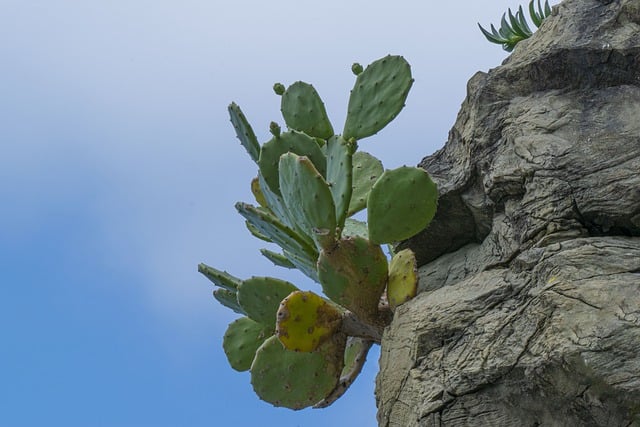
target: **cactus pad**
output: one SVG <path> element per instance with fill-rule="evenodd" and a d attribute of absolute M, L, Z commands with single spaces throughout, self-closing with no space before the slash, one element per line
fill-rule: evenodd
<path fill-rule="evenodd" d="M 367 207 L 369 234 L 372 241 L 376 243 L 387 243 L 400 241 L 409 238 L 424 229 L 430 222 L 435 215 L 437 204 L 437 189 L 427 172 L 419 168 L 404 166 L 396 169 L 385 171 L 372 188 L 367 201 Z"/>
<path fill-rule="evenodd" d="M 264 256 L 274 264 L 274 265 L 290 269 L 296 268 L 294 264 L 284 255 L 265 249 L 261 249 L 260 251 L 262 254 Z"/>
<path fill-rule="evenodd" d="M 239 304 L 237 300 L 237 292 L 221 288 L 213 290 L 213 295 L 216 300 L 224 306 L 230 309 L 239 314 L 246 315 L 245 311 Z"/>
<path fill-rule="evenodd" d="M 303 257 L 307 257 L 313 260 L 317 259 L 317 252 L 315 248 L 309 245 L 307 241 L 295 231 L 283 224 L 273 215 L 269 212 L 244 203 L 237 203 L 236 208 L 241 215 L 263 235 L 273 242 L 277 244 L 282 248 Z"/>
<path fill-rule="evenodd" d="M 371 188 L 384 171 L 382 162 L 367 152 L 358 151 L 353 156 L 353 176 L 352 185 L 353 189 L 348 212 L 348 217 L 366 208 L 367 202 L 367 198 Z"/>
<path fill-rule="evenodd" d="M 288 350 L 282 345 L 278 338 L 274 336 L 266 340 L 257 351 L 251 369 L 251 382 L 256 393 L 260 398 L 276 406 L 285 407 L 296 410 L 311 406 L 325 398 L 335 387 L 338 382 L 343 363 L 342 356 L 344 349 L 344 340 L 337 342 L 330 340 L 321 345 L 315 352 L 296 352 Z"/>
<path fill-rule="evenodd" d="M 342 230 L 347 215 L 352 193 L 352 146 L 340 136 L 334 136 L 327 141 L 326 155 L 327 159 L 327 181 L 332 195 L 335 206 L 336 225 Z"/>
<path fill-rule="evenodd" d="M 268 208 L 268 205 L 260 186 L 260 182 L 259 177 L 255 177 L 251 182 L 251 190 L 257 203 L 262 207 L 264 208 Z"/>
<path fill-rule="evenodd" d="M 335 209 L 332 195 L 327 183 L 308 158 L 291 153 L 286 153 L 281 156 L 279 164 L 280 186 L 282 197 L 287 208 L 295 222 L 306 233 L 312 236 L 318 247 L 325 247 L 332 244 L 334 240 L 336 225 Z"/>
<path fill-rule="evenodd" d="M 255 321 L 271 327 L 275 330 L 276 315 L 280 302 L 292 292 L 299 290 L 296 286 L 288 282 L 279 279 L 267 277 L 253 277 L 243 281 L 238 288 L 237 295 L 238 302 L 247 314 L 248 317 Z"/>
<path fill-rule="evenodd" d="M 386 257 L 380 247 L 359 236 L 340 239 L 331 249 L 321 251 L 318 261 L 318 274 L 325 294 L 333 301 L 352 311 L 364 321 L 371 319 L 376 315 L 380 297 L 387 282 L 388 274 L 388 265 Z"/>
<path fill-rule="evenodd" d="M 417 264 L 415 254 L 409 249 L 404 249 L 395 254 L 392 259 L 389 266 L 389 279 L 387 287 L 387 298 L 392 312 L 398 306 L 411 299 L 416 295 L 418 282 L 417 269 Z"/>
<path fill-rule="evenodd" d="M 332 126 L 328 118 L 325 107 L 319 95 L 312 85 L 299 81 L 289 86 L 283 94 L 281 101 L 281 111 L 287 125 L 290 129 L 294 129 L 305 133 L 310 136 L 325 139 L 330 138 L 334 133 Z"/>
<path fill-rule="evenodd" d="M 225 271 L 218 270 L 203 263 L 198 264 L 198 271 L 205 276 L 217 286 L 235 292 L 237 288 L 242 281 L 238 278 L 231 275 Z"/>
<path fill-rule="evenodd" d="M 413 83 L 410 66 L 403 57 L 389 55 L 372 63 L 358 75 L 350 96 L 347 117 L 343 132 L 345 139 L 355 138 L 360 139 L 373 135 L 385 127 L 403 108 L 409 91 Z"/>
<path fill-rule="evenodd" d="M 228 110 L 230 115 L 231 123 L 233 124 L 236 134 L 242 145 L 246 150 L 252 159 L 256 162 L 258 161 L 260 154 L 260 146 L 253 130 L 248 121 L 237 104 L 233 103 L 229 105 Z"/>
<path fill-rule="evenodd" d="M 283 345 L 289 350 L 307 352 L 313 351 L 339 328 L 342 316 L 340 311 L 321 297 L 311 292 L 296 291 L 292 293 L 281 301 L 277 314 L 276 334 Z"/>
<path fill-rule="evenodd" d="M 246 317 L 241 317 L 230 324 L 223 338 L 223 349 L 232 368 L 238 371 L 246 371 L 250 369 L 257 350 L 267 338 L 273 335 L 273 329 L 260 323 L 254 321 Z"/>
<path fill-rule="evenodd" d="M 273 192 L 280 196 L 279 175 L 278 171 L 280 156 L 288 152 L 294 153 L 298 155 L 308 157 L 323 177 L 326 173 L 326 161 L 325 157 L 316 141 L 311 137 L 301 132 L 295 131 L 290 131 L 275 137 L 263 145 L 258 163 L 260 172 L 263 176 L 266 183 Z"/>
<path fill-rule="evenodd" d="M 368 240 L 368 232 L 367 223 L 359 221 L 352 218 L 347 218 L 341 235 L 345 238 L 348 237 L 353 237 L 358 236 Z"/>

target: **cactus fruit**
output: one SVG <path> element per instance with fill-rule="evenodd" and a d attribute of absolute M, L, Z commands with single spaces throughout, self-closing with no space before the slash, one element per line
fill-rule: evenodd
<path fill-rule="evenodd" d="M 334 133 L 332 126 L 328 118 L 324 104 L 313 86 L 302 81 L 298 81 L 289 86 L 282 95 L 281 104 L 281 112 L 289 129 L 294 129 L 303 132 L 312 137 L 317 137 L 323 139 L 329 139 Z"/>
<path fill-rule="evenodd" d="M 269 129 L 270 133 L 276 138 L 279 138 L 281 134 L 281 128 L 279 124 L 275 122 L 271 121 L 273 122 L 270 122 Z"/>
<path fill-rule="evenodd" d="M 293 269 L 297 267 L 284 255 L 265 249 L 261 249 L 260 251 L 262 254 L 264 256 L 274 264 L 274 265 L 290 269 Z"/>
<path fill-rule="evenodd" d="M 354 153 L 352 162 L 353 166 L 353 174 L 352 185 L 353 189 L 348 212 L 348 217 L 366 208 L 367 198 L 372 186 L 382 174 L 384 172 L 384 168 L 380 160 L 366 152 L 359 151 Z"/>
<path fill-rule="evenodd" d="M 342 314 L 338 309 L 313 292 L 295 291 L 281 301 L 277 312 L 276 335 L 284 346 L 289 350 L 305 352 L 313 351 L 328 338 L 336 332 L 340 325 Z"/>
<path fill-rule="evenodd" d="M 280 222 L 275 216 L 266 211 L 244 203 L 237 203 L 236 208 L 241 215 L 262 234 L 282 248 L 298 255 L 312 259 L 317 259 L 318 254 L 315 248 L 309 245 L 307 241 L 296 232 Z"/>
<path fill-rule="evenodd" d="M 238 288 L 237 293 L 237 300 L 246 313 L 248 317 L 255 321 L 271 327 L 275 330 L 276 315 L 280 302 L 287 296 L 298 289 L 295 285 L 283 280 L 267 277 L 253 277 L 242 282 Z"/>
<path fill-rule="evenodd" d="M 213 295 L 216 300 L 224 306 L 239 314 L 246 315 L 245 311 L 239 304 L 237 300 L 237 292 L 228 290 L 226 289 L 221 288 L 213 290 Z"/>
<path fill-rule="evenodd" d="M 363 72 L 363 68 L 361 64 L 357 63 L 353 63 L 351 69 L 354 75 L 358 76 L 359 75 Z"/>
<path fill-rule="evenodd" d="M 314 139 L 303 133 L 295 131 L 290 131 L 275 137 L 263 145 L 258 163 L 260 171 L 265 181 L 271 190 L 278 195 L 281 195 L 279 187 L 279 176 L 278 165 L 281 155 L 289 152 L 308 157 L 323 177 L 326 173 L 326 159 L 320 148 Z"/>
<path fill-rule="evenodd" d="M 338 228 L 342 229 L 347 215 L 353 189 L 352 186 L 352 175 L 353 171 L 352 162 L 352 148 L 350 143 L 345 140 L 340 136 L 333 136 L 327 142 L 326 150 L 327 164 L 327 182 L 334 200 L 335 210 L 336 224 Z"/>
<path fill-rule="evenodd" d="M 256 162 L 258 161 L 260 154 L 260 146 L 253 130 L 240 108 L 237 104 L 231 103 L 228 108 L 231 122 L 236 132 L 236 134 L 242 145 L 246 150 L 252 159 Z"/>
<path fill-rule="evenodd" d="M 330 299 L 353 312 L 365 322 L 376 317 L 380 297 L 387 282 L 388 274 L 388 266 L 387 259 L 380 247 L 361 237 L 355 236 L 340 239 L 332 248 L 321 251 L 318 261 L 318 275 L 324 292 Z"/>
<path fill-rule="evenodd" d="M 286 89 L 284 85 L 280 83 L 275 83 L 273 87 L 273 89 L 277 96 L 278 95 L 282 95 L 285 93 Z"/>
<path fill-rule="evenodd" d="M 336 224 L 335 208 L 332 195 L 327 183 L 308 158 L 290 152 L 280 156 L 279 167 L 279 176 L 280 190 L 287 209 L 291 214 L 295 221 L 305 233 L 311 235 L 318 247 L 326 247 L 334 243 Z"/>
<path fill-rule="evenodd" d="M 370 64 L 363 72 L 358 75 L 350 96 L 347 116 L 342 136 L 347 140 L 351 138 L 361 139 L 375 134 L 385 127 L 390 121 L 394 119 L 404 106 L 409 91 L 413 83 L 410 66 L 403 57 L 389 55 Z"/>
<path fill-rule="evenodd" d="M 369 234 L 372 241 L 379 244 L 395 242 L 409 238 L 425 228 L 430 222 L 435 214 L 437 203 L 437 190 L 435 184 L 424 169 L 404 166 L 396 169 L 385 171 L 373 186 L 368 197 L 367 207 Z"/>
<path fill-rule="evenodd" d="M 394 255 L 389 265 L 389 278 L 387 288 L 387 297 L 390 309 L 395 312 L 396 307 L 411 299 L 416 296 L 418 281 L 416 255 L 409 249 L 403 249 Z"/>
<path fill-rule="evenodd" d="M 344 338 L 336 335 L 331 339 L 325 342 L 315 352 L 298 352 L 287 350 L 275 336 L 271 337 L 264 342 L 257 351 L 251 367 L 251 382 L 256 393 L 260 398 L 276 406 L 285 407 L 296 410 L 311 406 L 325 398 L 335 387 L 338 382 L 343 363 L 342 356 L 344 349 Z"/>
<path fill-rule="evenodd" d="M 238 371 L 246 371 L 250 369 L 252 363 L 257 350 L 267 338 L 273 335 L 273 329 L 265 325 L 246 317 L 241 317 L 231 323 L 228 327 L 223 339 L 223 349 L 232 368 Z"/>

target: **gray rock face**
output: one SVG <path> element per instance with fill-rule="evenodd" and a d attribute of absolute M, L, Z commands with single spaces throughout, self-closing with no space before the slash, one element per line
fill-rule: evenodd
<path fill-rule="evenodd" d="M 478 73 L 468 83 L 468 94 L 444 148 L 420 163 L 437 182 L 441 194 L 437 216 L 429 229 L 401 245 L 416 251 L 420 267 L 420 295 L 399 308 L 383 339 L 377 390 L 380 426 L 615 426 L 640 425 L 640 0 L 564 0 L 531 39 L 521 42 L 504 64 L 488 73 Z"/>

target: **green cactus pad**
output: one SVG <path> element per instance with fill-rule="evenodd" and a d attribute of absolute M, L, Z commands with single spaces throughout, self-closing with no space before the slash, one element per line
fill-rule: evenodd
<path fill-rule="evenodd" d="M 312 236 L 318 247 L 326 247 L 332 244 L 334 240 L 336 225 L 335 208 L 332 195 L 327 183 L 308 158 L 291 153 L 286 153 L 281 156 L 279 164 L 280 181 L 280 189 L 285 205 L 297 224 L 308 234 Z"/>
<path fill-rule="evenodd" d="M 327 159 L 327 182 L 333 196 L 335 207 L 335 214 L 337 226 L 342 229 L 347 215 L 352 193 L 352 148 L 350 144 L 340 136 L 334 136 L 327 141 L 326 155 Z"/>
<path fill-rule="evenodd" d="M 378 132 L 397 116 L 404 106 L 409 91 L 413 83 L 410 66 L 403 57 L 390 55 L 373 62 L 362 72 L 358 75 L 350 96 L 347 117 L 344 128 L 343 135 L 346 140 L 351 138 L 360 139 L 370 136 Z"/>
<path fill-rule="evenodd" d="M 341 235 L 345 238 L 358 236 L 365 239 L 368 239 L 368 231 L 367 224 L 364 222 L 356 220 L 351 218 L 347 218 Z"/>
<path fill-rule="evenodd" d="M 218 270 L 203 263 L 198 264 L 198 271 L 205 276 L 212 282 L 216 285 L 227 290 L 235 292 L 242 281 L 242 280 L 238 278 L 231 275 L 225 271 Z"/>
<path fill-rule="evenodd" d="M 245 225 L 248 230 L 251 234 L 253 236 L 257 238 L 266 242 L 273 243 L 272 240 L 265 235 L 260 232 L 253 224 L 248 221 L 245 221 Z"/>
<path fill-rule="evenodd" d="M 246 371 L 250 369 L 257 350 L 268 337 L 273 336 L 274 332 L 272 328 L 252 320 L 246 317 L 241 317 L 230 324 L 223 338 L 223 349 L 232 368 L 238 371 Z"/>
<path fill-rule="evenodd" d="M 237 300 L 237 293 L 226 289 L 220 288 L 213 291 L 213 295 L 216 300 L 224 306 L 230 309 L 239 314 L 246 315 L 245 311 L 239 304 Z"/>
<path fill-rule="evenodd" d="M 418 282 L 417 267 L 417 263 L 414 252 L 409 249 L 404 249 L 395 254 L 392 259 L 389 266 L 389 278 L 387 288 L 387 297 L 391 310 L 394 311 L 396 307 L 411 299 L 416 295 Z"/>
<path fill-rule="evenodd" d="M 396 169 L 385 171 L 372 188 L 367 201 L 367 207 L 369 234 L 372 241 L 380 244 L 400 241 L 409 238 L 424 229 L 434 217 L 437 206 L 437 189 L 427 172 L 420 168 L 402 166 Z"/>
<path fill-rule="evenodd" d="M 237 104 L 231 103 L 228 108 L 230 118 L 236 132 L 236 134 L 242 145 L 246 150 L 252 159 L 256 162 L 258 161 L 260 154 L 260 146 L 253 130 L 248 121 Z"/>
<path fill-rule="evenodd" d="M 258 163 L 259 168 L 262 175 L 269 188 L 277 195 L 281 195 L 279 181 L 279 162 L 281 155 L 289 152 L 308 157 L 322 176 L 326 176 L 326 159 L 321 149 L 313 138 L 301 132 L 295 131 L 290 131 L 272 139 L 263 145 Z"/>
<path fill-rule="evenodd" d="M 274 265 L 290 269 L 296 268 L 294 264 L 284 255 L 265 249 L 259 249 L 263 256 L 264 256 L 274 264 Z"/>
<path fill-rule="evenodd" d="M 317 257 L 313 259 L 306 256 L 301 256 L 300 254 L 296 254 L 286 250 L 284 250 L 283 253 L 291 262 L 299 270 L 308 277 L 315 281 L 315 282 L 319 283 L 317 271 Z"/>
<path fill-rule="evenodd" d="M 281 103 L 281 111 L 288 127 L 303 132 L 312 137 L 316 137 L 326 139 L 330 138 L 334 133 L 332 126 L 328 118 L 325 107 L 319 95 L 312 85 L 299 81 L 288 87 L 282 96 Z"/>
<path fill-rule="evenodd" d="M 309 291 L 298 291 L 292 293 L 281 301 L 277 314 L 276 334 L 283 345 L 289 350 L 305 352 L 313 351 L 339 328 L 343 316 L 340 311 L 321 297 Z"/>
<path fill-rule="evenodd" d="M 366 208 L 367 202 L 367 198 L 371 188 L 384 171 L 382 162 L 367 152 L 357 151 L 353 156 L 353 174 L 352 185 L 353 189 L 350 203 L 348 211 L 348 217 Z"/>
<path fill-rule="evenodd" d="M 278 195 L 272 192 L 261 174 L 257 177 L 259 178 L 260 189 L 269 210 L 279 221 L 290 228 L 294 228 L 293 222 L 287 210 L 281 197 Z M 308 241 L 311 245 L 312 240 L 309 236 Z"/>
<path fill-rule="evenodd" d="M 236 208 L 241 215 L 262 234 L 281 247 L 291 252 L 310 259 L 317 259 L 318 253 L 316 249 L 308 244 L 308 242 L 296 232 L 283 224 L 273 215 L 265 210 L 243 203 L 237 203 Z"/>
<path fill-rule="evenodd" d="M 349 309 L 365 321 L 374 317 L 377 313 L 379 300 L 387 282 L 388 272 L 388 265 L 386 257 L 380 247 L 359 236 L 340 239 L 332 249 L 321 251 L 318 261 L 318 274 L 324 293 L 333 301 Z"/>
<path fill-rule="evenodd" d="M 296 410 L 311 406 L 325 398 L 335 387 L 338 382 L 343 363 L 342 356 L 344 349 L 344 340 L 337 342 L 330 340 L 321 345 L 315 352 L 298 352 L 287 350 L 275 336 L 266 340 L 257 351 L 251 369 L 251 382 L 256 393 L 261 399 L 279 407 L 285 407 Z"/>
<path fill-rule="evenodd" d="M 280 302 L 291 293 L 299 289 L 296 286 L 286 281 L 274 278 L 266 277 L 253 277 L 242 282 L 237 291 L 237 300 L 246 313 L 248 317 L 255 321 L 271 327 L 275 330 L 276 315 Z"/>

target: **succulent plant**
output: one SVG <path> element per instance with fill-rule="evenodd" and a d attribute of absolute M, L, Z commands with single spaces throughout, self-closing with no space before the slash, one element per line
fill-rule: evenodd
<path fill-rule="evenodd" d="M 491 24 L 491 32 L 487 31 L 479 24 L 478 25 L 483 34 L 490 42 L 502 45 L 505 51 L 511 52 L 519 42 L 532 36 L 533 32 L 527 22 L 521 5 L 514 16 L 510 8 L 502 17 L 500 27 L 497 31 L 493 24 Z M 551 8 L 546 0 L 544 6 L 541 6 L 540 0 L 538 0 L 536 8 L 533 0 L 529 4 L 529 13 L 532 21 L 537 28 L 541 26 L 542 21 L 548 17 L 552 12 Z"/>
<path fill-rule="evenodd" d="M 269 277 L 252 277 L 244 280 L 203 264 L 198 269 L 215 284 L 214 296 L 220 303 L 243 316 L 230 324 L 223 340 L 223 348 L 232 368 L 241 371 L 250 370 L 253 388 L 260 398 L 275 405 L 293 409 L 328 406 L 342 395 L 359 374 L 371 345 L 380 342 L 382 330 L 390 320 L 391 310 L 415 295 L 416 279 L 415 257 L 407 250 L 401 251 L 389 261 L 380 245 L 405 239 L 425 228 L 435 213 L 437 198 L 436 186 L 423 169 L 406 167 L 385 171 L 381 162 L 370 154 L 358 150 L 359 140 L 379 132 L 401 111 L 413 81 L 409 64 L 402 57 L 389 55 L 363 67 L 356 63 L 351 69 L 357 78 L 349 100 L 348 112 L 342 136 L 335 134 L 320 96 L 312 85 L 298 81 L 287 87 L 278 83 L 273 89 L 281 98 L 281 111 L 288 130 L 283 132 L 277 123 L 270 122 L 271 139 L 260 146 L 244 114 L 236 104 L 230 104 L 229 113 L 238 138 L 258 167 L 258 174 L 251 182 L 251 191 L 258 206 L 239 202 L 236 207 L 251 234 L 265 242 L 279 246 L 280 250 L 261 249 L 261 253 L 277 266 L 297 269 L 321 285 L 326 298 L 307 291 L 301 291 L 292 283 Z M 351 217 L 366 208 L 368 223 Z"/>

